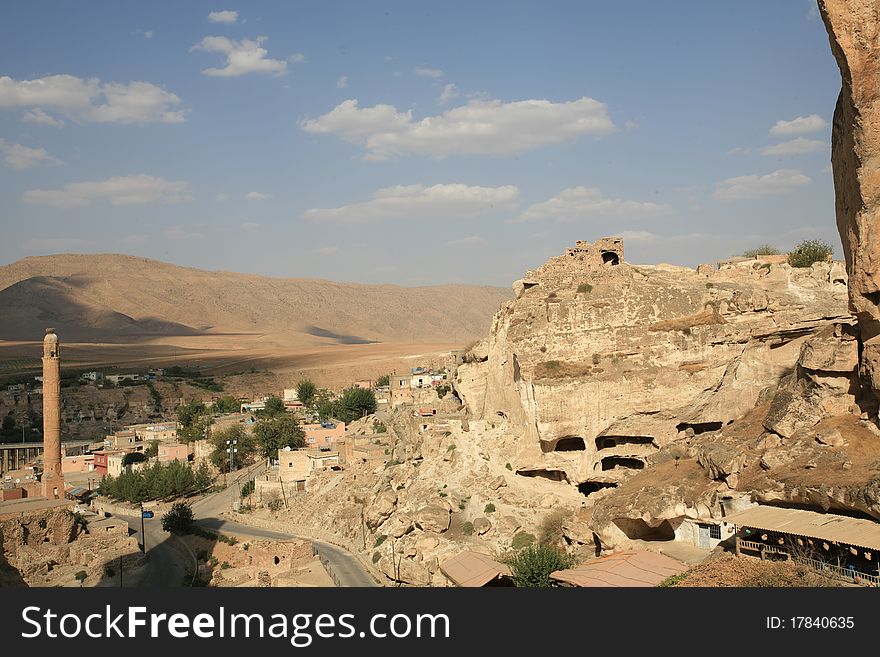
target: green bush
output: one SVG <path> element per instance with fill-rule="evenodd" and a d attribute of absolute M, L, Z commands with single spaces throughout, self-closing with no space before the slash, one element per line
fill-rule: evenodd
<path fill-rule="evenodd" d="M 592 291 L 593 287 L 593 286 L 587 283 L 581 283 L 578 287 L 577 289 L 577 293 L 588 293 Z"/>
<path fill-rule="evenodd" d="M 86 579 L 88 575 L 86 571 L 84 570 L 80 570 L 74 576 L 76 580 L 80 582 L 80 585 L 82 585 L 82 582 Z"/>
<path fill-rule="evenodd" d="M 163 530 L 173 533 L 187 533 L 192 526 L 194 518 L 192 508 L 188 503 L 182 502 L 175 502 L 167 513 L 163 515 L 161 521 Z"/>
<path fill-rule="evenodd" d="M 509 462 L 505 464 L 506 469 L 512 471 L 512 467 L 510 463 Z"/>
<path fill-rule="evenodd" d="M 660 587 L 673 587 L 683 580 L 688 576 L 685 572 L 681 574 L 675 575 L 668 577 L 662 581 L 656 586 Z"/>
<path fill-rule="evenodd" d="M 742 257 L 751 258 L 755 258 L 761 255 L 777 255 L 782 254 L 780 250 L 774 246 L 767 244 L 766 244 L 744 251 L 741 255 Z"/>
<path fill-rule="evenodd" d="M 495 511 L 496 509 L 494 504 L 490 502 L 486 504 L 484 509 L 484 513 L 491 513 Z"/>
<path fill-rule="evenodd" d="M 800 268 L 809 267 L 816 262 L 824 262 L 833 254 L 833 247 L 820 239 L 802 241 L 788 256 L 788 262 L 791 266 Z"/>
<path fill-rule="evenodd" d="M 507 560 L 512 573 L 512 578 L 515 586 L 520 587 L 545 588 L 554 585 L 549 575 L 554 571 L 566 569 L 575 564 L 572 557 L 551 546 L 541 546 L 529 545 L 519 551 Z"/>
<path fill-rule="evenodd" d="M 377 386 L 382 387 L 386 387 L 390 385 L 390 374 L 386 374 L 381 376 L 377 380 Z"/>
<path fill-rule="evenodd" d="M 532 534 L 523 531 L 519 531 L 513 538 L 511 542 L 511 547 L 515 550 L 519 550 L 533 545 L 536 541 L 536 537 Z"/>
<path fill-rule="evenodd" d="M 379 551 L 375 551 L 372 556 L 372 563 L 376 564 L 380 559 L 381 555 Z"/>
<path fill-rule="evenodd" d="M 374 543 L 374 547 L 378 547 L 387 539 L 387 535 L 381 534 L 383 535 L 380 535 L 376 538 Z"/>

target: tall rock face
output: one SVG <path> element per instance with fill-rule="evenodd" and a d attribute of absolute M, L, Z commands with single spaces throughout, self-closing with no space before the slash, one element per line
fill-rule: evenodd
<path fill-rule="evenodd" d="M 804 344 L 812 335 L 854 322 L 847 309 L 846 278 L 839 263 L 818 263 L 807 269 L 792 268 L 779 257 L 724 264 L 719 270 L 705 264 L 697 270 L 666 265 L 634 267 L 622 261 L 622 244 L 612 239 L 593 244 L 580 243 L 513 284 L 518 298 L 505 304 L 496 315 L 489 337 L 476 345 L 456 372 L 455 387 L 474 420 L 507 421 L 518 437 L 519 453 L 513 468 L 518 475 L 535 476 L 576 485 L 584 495 L 617 486 L 646 467 L 657 452 L 671 443 L 726 426 L 754 408 L 762 391 L 776 386 L 795 371 Z M 777 405 L 779 426 L 797 425 L 802 412 L 781 400 Z M 812 360 L 834 360 L 834 367 L 855 369 L 855 359 L 824 352 Z M 832 367 L 821 362 L 819 372 Z"/>
<path fill-rule="evenodd" d="M 862 345 L 862 374 L 876 396 L 880 397 L 880 108 L 880 4 L 870 0 L 819 0 L 818 5 L 829 36 L 831 48 L 841 72 L 842 86 L 835 110 L 832 134 L 832 160 L 836 199 L 836 219 L 843 246 L 849 278 L 849 299 L 851 308 L 857 316 Z"/>

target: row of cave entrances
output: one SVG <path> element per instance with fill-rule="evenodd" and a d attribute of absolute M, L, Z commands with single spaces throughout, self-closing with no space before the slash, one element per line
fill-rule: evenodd
<path fill-rule="evenodd" d="M 596 450 L 609 449 L 626 445 L 641 446 L 649 446 L 656 447 L 653 437 L 649 436 L 600 436 L 595 439 Z M 553 441 L 542 441 L 542 451 L 547 452 L 583 451 L 587 448 L 585 439 L 579 436 L 566 436 Z"/>

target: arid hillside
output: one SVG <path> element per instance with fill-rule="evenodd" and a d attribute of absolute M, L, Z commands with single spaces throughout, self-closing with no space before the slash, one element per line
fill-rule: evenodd
<path fill-rule="evenodd" d="M 483 336 L 500 304 L 513 296 L 508 289 L 485 286 L 449 285 L 411 288 L 388 285 L 366 285 L 309 279 L 286 279 L 181 267 L 157 261 L 115 254 L 87 255 L 62 254 L 42 257 L 29 257 L 0 268 L 0 339 L 15 340 L 39 337 L 46 326 L 53 326 L 69 341 L 113 341 L 162 336 L 245 334 L 273 338 L 288 345 L 357 344 L 372 342 L 412 342 L 465 343 Z"/>

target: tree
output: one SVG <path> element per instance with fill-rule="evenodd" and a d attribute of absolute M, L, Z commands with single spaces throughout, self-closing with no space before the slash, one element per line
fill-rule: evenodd
<path fill-rule="evenodd" d="M 390 374 L 386 374 L 379 377 L 377 381 L 377 387 L 386 387 L 390 385 Z"/>
<path fill-rule="evenodd" d="M 286 410 L 282 399 L 276 396 L 269 396 L 265 401 L 265 408 L 262 414 L 265 417 L 274 417 L 285 413 Z"/>
<path fill-rule="evenodd" d="M 213 433 L 210 441 L 214 448 L 210 456 L 211 463 L 222 471 L 229 470 L 229 456 L 227 449 L 231 446 L 226 443 L 236 441 L 235 447 L 238 451 L 236 455 L 235 464 L 239 466 L 244 462 L 250 459 L 257 450 L 256 442 L 253 436 L 246 431 L 243 426 L 237 424 Z"/>
<path fill-rule="evenodd" d="M 552 586 L 552 581 L 549 576 L 554 571 L 569 568 L 573 565 L 574 561 L 572 557 L 552 546 L 546 545 L 529 545 L 506 560 L 511 570 L 514 584 L 518 587 L 544 588 Z"/>
<path fill-rule="evenodd" d="M 156 457 L 158 454 L 158 448 L 159 440 L 155 439 L 150 441 L 143 454 L 148 458 Z"/>
<path fill-rule="evenodd" d="M 813 263 L 826 261 L 833 253 L 833 247 L 820 239 L 806 240 L 800 243 L 788 256 L 788 263 L 793 267 L 810 267 Z"/>
<path fill-rule="evenodd" d="M 751 258 L 755 258 L 761 255 L 777 255 L 782 254 L 780 250 L 774 246 L 768 244 L 764 244 L 757 247 L 744 251 L 741 255 L 742 257 Z"/>
<path fill-rule="evenodd" d="M 147 457 L 145 453 L 137 452 L 132 452 L 124 455 L 122 461 L 122 466 L 125 467 L 131 464 L 146 461 Z"/>
<path fill-rule="evenodd" d="M 225 395 L 214 401 L 212 405 L 212 411 L 219 414 L 230 413 L 235 413 L 239 411 L 241 407 L 241 404 L 238 399 L 231 395 Z"/>
<path fill-rule="evenodd" d="M 16 422 L 11 412 L 4 416 L 2 421 L 2 425 L 0 425 L 0 435 L 7 437 L 12 436 L 16 434 Z"/>
<path fill-rule="evenodd" d="M 377 406 L 376 398 L 373 391 L 359 388 L 349 388 L 344 392 L 342 396 L 335 404 L 335 416 L 342 421 L 348 423 L 361 418 L 366 415 L 375 413 Z"/>
<path fill-rule="evenodd" d="M 297 399 L 305 406 L 309 406 L 314 399 L 318 388 L 315 385 L 310 379 L 303 379 L 296 386 Z"/>
<path fill-rule="evenodd" d="M 304 446 L 304 433 L 293 415 L 283 414 L 274 417 L 264 418 L 258 421 L 254 428 L 254 436 L 258 444 L 263 457 L 277 457 L 278 450 L 286 447 L 297 448 Z"/>
<path fill-rule="evenodd" d="M 188 503 L 182 502 L 175 502 L 167 513 L 162 516 L 161 521 L 163 530 L 173 533 L 186 533 L 192 526 L 194 517 L 192 509 Z"/>
<path fill-rule="evenodd" d="M 315 396 L 314 407 L 318 413 L 320 421 L 326 421 L 333 417 L 336 409 L 328 391 L 323 389 L 319 389 Z"/>
<path fill-rule="evenodd" d="M 198 400 L 192 400 L 178 407 L 177 412 L 178 420 L 180 424 L 178 435 L 182 442 L 190 442 L 201 439 L 205 436 L 207 427 L 210 423 L 210 418 L 206 417 L 208 410 L 204 403 Z"/>

